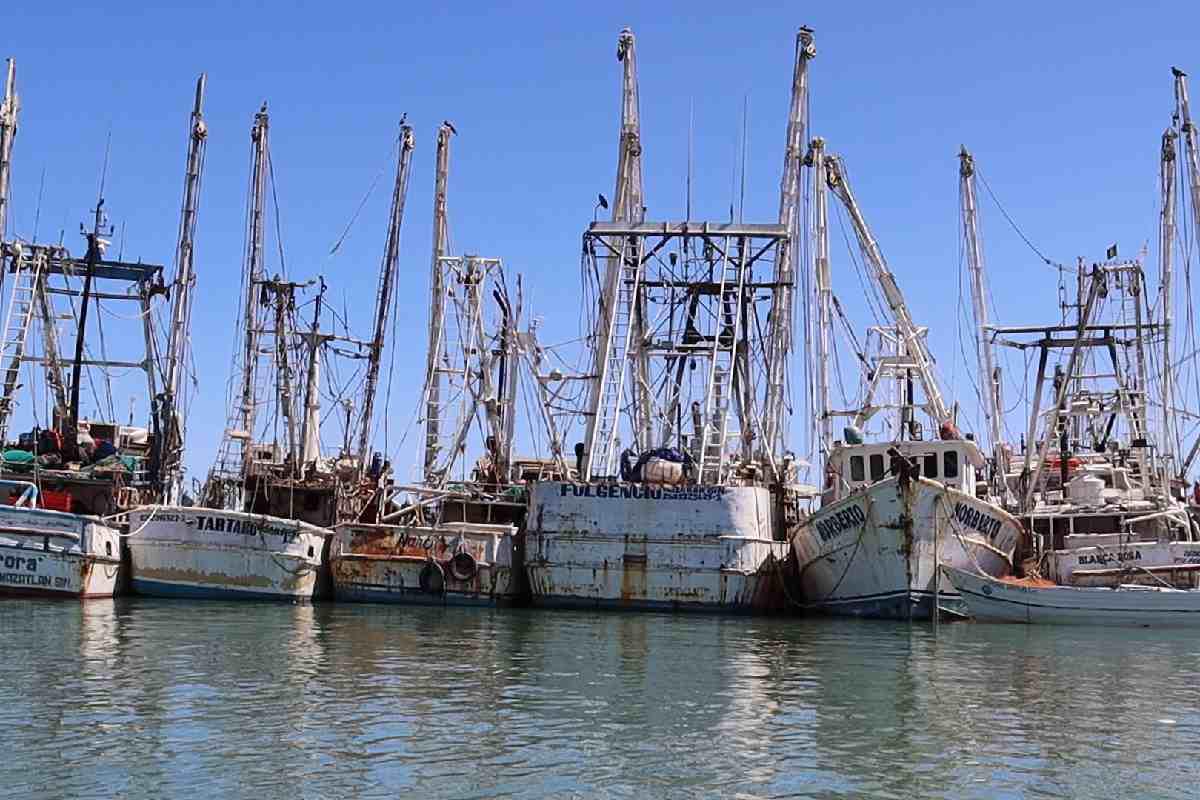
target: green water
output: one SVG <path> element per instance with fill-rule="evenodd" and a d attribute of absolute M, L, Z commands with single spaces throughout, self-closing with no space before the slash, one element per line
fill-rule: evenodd
<path fill-rule="evenodd" d="M 1200 795 L 1200 686 L 1192 674 L 1200 660 L 1200 637 L 1187 632 L 1008 627 L 962 624 L 928 627 L 826 620 L 764 620 L 709 617 L 173 602 L 133 599 L 85 603 L 0 602 L 0 797 L 462 798 L 467 797 L 1194 797 Z"/>

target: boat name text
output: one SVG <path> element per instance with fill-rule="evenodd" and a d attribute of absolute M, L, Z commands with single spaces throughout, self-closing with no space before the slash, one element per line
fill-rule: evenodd
<path fill-rule="evenodd" d="M 968 505 L 960 502 L 956 504 L 954 511 L 954 518 L 963 525 L 973 529 L 989 538 L 995 538 L 1001 530 L 1001 521 L 983 513 Z"/>
<path fill-rule="evenodd" d="M 866 521 L 865 514 L 859 506 L 851 506 L 835 513 L 830 518 L 815 522 L 820 539 L 824 542 L 828 542 L 838 537 L 848 530 L 862 526 Z"/>
<path fill-rule="evenodd" d="M 725 486 L 695 486 L 672 488 L 636 484 L 626 485 L 607 484 L 583 485 L 563 483 L 560 487 L 560 496 L 591 497 L 610 499 L 688 500 L 718 501 L 724 497 Z"/>

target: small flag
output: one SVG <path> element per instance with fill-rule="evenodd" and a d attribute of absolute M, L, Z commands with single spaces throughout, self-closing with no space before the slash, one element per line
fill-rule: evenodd
<path fill-rule="evenodd" d="M 1109 247 L 1106 252 L 1106 258 L 1110 260 L 1117 258 L 1118 254 L 1118 247 L 1115 243 Z"/>

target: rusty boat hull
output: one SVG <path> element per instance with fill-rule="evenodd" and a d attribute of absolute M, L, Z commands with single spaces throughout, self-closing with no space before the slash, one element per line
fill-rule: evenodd
<path fill-rule="evenodd" d="M 467 523 L 446 523 L 439 526 L 350 524 L 337 526 L 331 551 L 331 567 L 335 597 L 338 601 L 430 606 L 467 606 L 488 607 L 511 604 L 515 598 L 514 545 L 517 529 L 511 525 Z"/>
<path fill-rule="evenodd" d="M 931 620 L 936 608 L 954 614 L 966 614 L 963 598 L 952 582 L 938 570 L 938 563 L 995 576 L 1010 574 L 1012 555 L 1021 534 L 1020 522 L 997 506 L 924 477 L 906 481 L 893 477 L 873 484 L 815 512 L 799 527 L 792 541 L 798 572 L 796 583 L 806 609 L 841 616 L 905 620 Z"/>
<path fill-rule="evenodd" d="M 772 612 L 786 606 L 781 576 L 789 545 L 772 537 L 776 527 L 772 492 L 764 487 L 693 486 L 663 487 L 641 484 L 579 484 L 546 481 L 533 487 L 526 536 L 526 565 L 532 605 L 549 608 L 585 608 L 642 611 L 688 611 L 730 613 Z"/>
<path fill-rule="evenodd" d="M 130 512 L 130 535 L 127 542 L 132 570 L 131 587 L 136 594 L 160 597 L 237 600 L 311 601 L 323 563 L 329 531 L 306 523 L 245 512 L 191 507 L 149 506 Z"/>
<path fill-rule="evenodd" d="M 113 598 L 121 578 L 120 535 L 117 529 L 94 517 L 44 509 L 3 506 L 0 510 L 0 596 L 33 596 L 64 599 Z"/>

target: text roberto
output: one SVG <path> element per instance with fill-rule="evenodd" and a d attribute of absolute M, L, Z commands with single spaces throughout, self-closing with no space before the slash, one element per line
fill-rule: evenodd
<path fill-rule="evenodd" d="M 859 527 L 866 522 L 865 514 L 859 506 L 851 506 L 833 514 L 830 518 L 821 520 L 815 523 L 820 539 L 824 542 L 828 542 L 838 537 L 848 530 Z"/>

